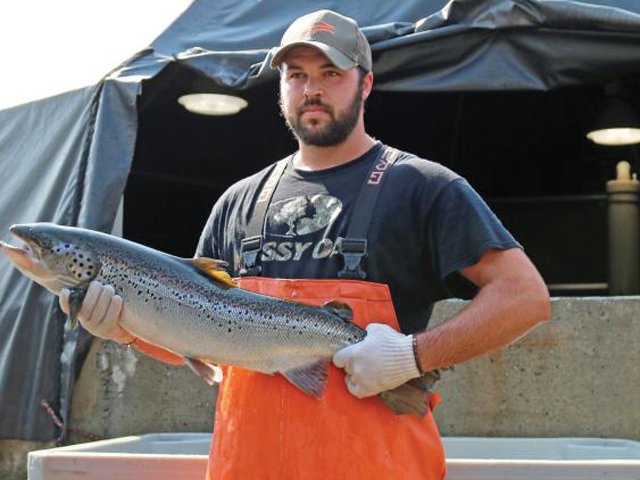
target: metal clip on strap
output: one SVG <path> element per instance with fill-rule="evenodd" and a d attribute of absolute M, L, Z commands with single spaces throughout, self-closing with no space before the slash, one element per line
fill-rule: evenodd
<path fill-rule="evenodd" d="M 259 255 L 262 247 L 263 242 L 267 210 L 271 202 L 273 195 L 289 161 L 293 157 L 291 156 L 275 163 L 271 172 L 258 195 L 254 205 L 254 212 L 247 225 L 246 236 L 241 242 L 242 265 L 238 275 L 243 276 L 256 276 L 261 274 L 262 268 L 259 264 L 260 259 Z"/>
<path fill-rule="evenodd" d="M 340 253 L 342 254 L 344 261 L 344 269 L 338 272 L 338 277 L 341 278 L 362 279 L 366 279 L 366 274 L 361 268 L 361 261 L 367 254 L 367 240 L 365 239 L 343 238 L 340 247 Z"/>
<path fill-rule="evenodd" d="M 261 266 L 257 265 L 257 259 L 262 247 L 262 236 L 255 236 L 248 238 L 242 239 L 241 244 L 241 252 L 243 260 L 243 267 L 239 273 L 242 276 L 252 276 L 259 275 L 262 269 Z"/>
<path fill-rule="evenodd" d="M 362 260 L 367 254 L 367 240 L 369 227 L 384 180 L 389 176 L 384 173 L 395 163 L 400 153 L 398 150 L 386 146 L 382 146 L 368 173 L 358 195 L 345 237 L 342 241 L 339 249 L 344 261 L 344 269 L 337 273 L 339 278 L 366 279 L 366 274 L 361 265 Z"/>

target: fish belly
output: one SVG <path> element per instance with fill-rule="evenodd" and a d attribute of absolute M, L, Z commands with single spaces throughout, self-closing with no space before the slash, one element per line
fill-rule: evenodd
<path fill-rule="evenodd" d="M 178 309 L 170 307 L 154 308 L 147 303 L 146 305 L 125 304 L 120 322 L 124 328 L 145 341 L 162 347 L 181 356 L 206 360 L 215 364 L 232 365 L 266 373 L 282 372 L 301 367 L 329 357 L 343 345 L 330 342 L 319 333 L 307 331 L 300 334 L 300 328 L 293 330 L 277 324 L 244 320 L 240 318 L 220 317 L 212 316 L 195 309 L 182 306 Z"/>

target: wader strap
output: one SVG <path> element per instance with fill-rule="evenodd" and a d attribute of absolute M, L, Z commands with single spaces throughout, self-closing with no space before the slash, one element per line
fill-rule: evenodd
<path fill-rule="evenodd" d="M 344 268 L 338 274 L 338 278 L 355 279 L 366 279 L 366 274 L 361 267 L 361 260 L 367 256 L 367 239 L 369 227 L 382 185 L 387 176 L 386 172 L 396 161 L 400 153 L 397 149 L 383 145 L 380 153 L 374 162 L 360 190 L 345 238 L 340 243 L 339 250 L 344 260 Z"/>
<path fill-rule="evenodd" d="M 345 238 L 340 242 L 339 251 L 344 260 L 344 269 L 337 273 L 339 278 L 356 279 L 365 279 L 366 275 L 361 266 L 361 260 L 367 256 L 367 240 L 368 230 L 382 185 L 387 176 L 386 172 L 396 161 L 400 153 L 397 149 L 383 145 L 366 178 L 360 190 Z M 256 201 L 245 238 L 241 242 L 242 265 L 239 276 L 260 276 L 262 268 L 259 264 L 259 256 L 262 248 L 266 214 L 274 193 L 291 157 L 287 157 L 275 164 Z"/>
<path fill-rule="evenodd" d="M 259 264 L 259 255 L 262 248 L 264 227 L 267 211 L 277 186 L 284 173 L 288 162 L 291 157 L 288 157 L 279 161 L 275 164 L 256 201 L 254 206 L 254 210 L 248 225 L 245 238 L 241 242 L 241 252 L 242 262 L 241 269 L 239 273 L 240 276 L 260 276 L 262 268 Z"/>

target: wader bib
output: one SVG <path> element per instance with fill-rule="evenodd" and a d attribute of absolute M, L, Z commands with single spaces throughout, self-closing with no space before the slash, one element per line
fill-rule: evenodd
<path fill-rule="evenodd" d="M 344 372 L 331 364 L 326 389 L 321 399 L 311 398 L 278 374 L 269 375 L 228 366 L 220 387 L 207 475 L 207 480 L 338 480 L 342 479 L 373 480 L 441 480 L 445 474 L 444 452 L 432 412 L 439 397 L 432 393 L 429 412 L 422 418 L 415 415 L 397 416 L 376 397 L 358 399 L 348 392 L 344 379 Z M 279 161 L 265 183 L 257 200 L 246 238 L 242 243 L 243 265 L 239 285 L 247 290 L 316 305 L 338 300 L 348 304 L 354 312 L 354 322 L 364 329 L 369 322 L 384 323 L 399 330 L 388 286 L 361 280 L 366 277 L 359 263 L 366 254 L 366 236 L 369 220 L 387 170 L 397 158 L 397 151 L 384 146 L 368 176 L 358 198 L 353 218 L 340 249 L 346 265 L 335 280 L 298 280 L 261 278 L 259 260 L 266 211 L 288 160 Z"/>

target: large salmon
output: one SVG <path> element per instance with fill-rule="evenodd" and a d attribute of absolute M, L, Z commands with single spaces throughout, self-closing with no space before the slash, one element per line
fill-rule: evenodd
<path fill-rule="evenodd" d="M 47 223 L 13 225 L 10 232 L 25 243 L 26 249 L 0 242 L 0 248 L 23 274 L 57 295 L 64 288 L 70 289 L 70 320 L 73 326 L 88 286 L 93 279 L 113 286 L 124 301 L 120 322 L 123 328 L 147 342 L 160 346 L 181 356 L 187 365 L 210 384 L 222 378 L 216 365 L 234 365 L 261 372 L 282 374 L 293 384 L 311 396 L 320 397 L 325 389 L 329 363 L 335 352 L 364 338 L 367 332 L 349 321 L 350 309 L 345 305 L 336 303 L 318 307 L 258 294 L 239 288 L 225 270 L 225 262 L 207 258 L 184 259 L 126 240 L 99 232 Z M 380 394 L 381 399 L 397 414 L 412 413 L 424 415 L 428 407 L 429 389 L 438 377 L 437 372 L 429 372 L 425 376 Z"/>

